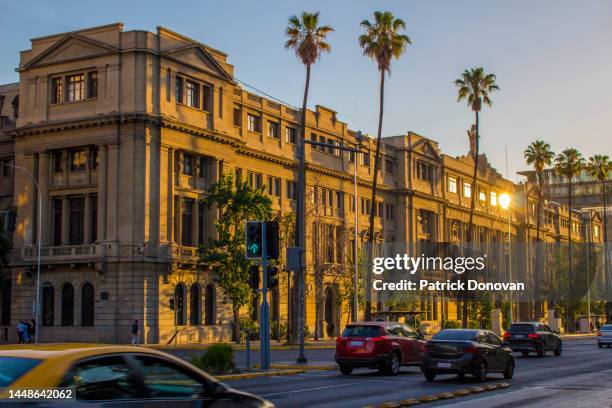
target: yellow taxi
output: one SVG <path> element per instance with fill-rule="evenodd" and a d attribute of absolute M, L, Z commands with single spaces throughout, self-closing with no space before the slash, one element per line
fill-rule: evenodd
<path fill-rule="evenodd" d="M 163 352 L 143 347 L 89 345 L 85 344 L 46 344 L 42 345 L 0 345 L 0 402 L 39 401 L 73 406 L 75 399 L 86 406 L 175 407 L 199 406 L 214 407 L 250 407 L 273 408 L 273 404 L 259 397 L 230 388 L 196 367 L 178 358 Z M 67 390 L 60 395 L 57 390 Z"/>

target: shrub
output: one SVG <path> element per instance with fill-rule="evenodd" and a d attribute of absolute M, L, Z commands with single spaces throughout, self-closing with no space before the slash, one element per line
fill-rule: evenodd
<path fill-rule="evenodd" d="M 444 326 L 442 326 L 446 329 L 455 329 L 460 328 L 462 327 L 462 323 L 460 321 L 456 320 L 448 320 L 444 322 Z"/>
<path fill-rule="evenodd" d="M 241 344 L 246 340 L 247 332 L 251 334 L 249 338 L 251 341 L 259 340 L 259 323 L 247 317 L 241 317 L 239 320 L 241 335 Z"/>
<path fill-rule="evenodd" d="M 288 327 L 287 322 L 284 321 L 280 322 L 271 321 L 271 338 L 277 340 L 281 341 L 289 339 L 288 338 Z"/>
<path fill-rule="evenodd" d="M 209 373 L 214 375 L 232 372 L 235 370 L 235 365 L 234 361 L 233 350 L 231 346 L 227 344 L 214 344 L 207 349 L 202 355 L 192 357 L 192 364 L 201 369 Z"/>

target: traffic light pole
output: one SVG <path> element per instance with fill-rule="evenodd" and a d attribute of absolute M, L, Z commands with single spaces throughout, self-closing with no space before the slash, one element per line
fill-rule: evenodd
<path fill-rule="evenodd" d="M 260 336 L 261 368 L 267 371 L 270 367 L 270 341 L 269 318 L 269 306 L 267 298 L 268 279 L 267 262 L 266 222 L 262 222 L 262 255 L 261 259 L 262 269 L 262 300 L 260 313 L 261 317 L 260 322 Z"/>

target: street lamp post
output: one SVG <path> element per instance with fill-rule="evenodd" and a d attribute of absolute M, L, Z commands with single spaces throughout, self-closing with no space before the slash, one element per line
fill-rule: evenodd
<path fill-rule="evenodd" d="M 40 187 L 34 175 L 28 170 L 20 166 L 6 163 L 2 164 L 22 171 L 31 178 L 37 190 L 38 202 L 37 234 L 37 266 L 36 289 L 35 312 L 35 322 L 34 320 L 35 328 L 35 343 L 37 344 L 39 340 L 40 312 L 40 281 L 41 259 L 41 235 L 42 227 L 41 223 L 42 213 L 42 201 Z"/>
<path fill-rule="evenodd" d="M 499 198 L 499 203 L 502 208 L 507 211 L 508 221 L 508 241 L 507 239 L 508 247 L 508 272 L 509 282 L 512 282 L 512 264 L 511 260 L 512 256 L 511 249 L 511 210 L 510 212 L 511 199 L 510 195 L 506 193 L 502 193 Z M 509 298 L 510 302 L 510 324 L 513 320 L 512 296 L 510 292 Z"/>

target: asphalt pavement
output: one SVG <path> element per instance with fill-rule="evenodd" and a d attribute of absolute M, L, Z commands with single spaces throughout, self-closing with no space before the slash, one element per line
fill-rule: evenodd
<path fill-rule="evenodd" d="M 612 401 L 610 386 L 610 374 L 612 367 L 612 349 L 598 349 L 595 338 L 565 339 L 562 357 L 554 357 L 550 352 L 544 359 L 533 356 L 526 358 L 517 353 L 515 377 L 511 380 L 504 380 L 502 374 L 490 374 L 490 382 L 506 382 L 512 385 L 505 391 L 497 391 L 454 400 L 452 405 L 466 402 L 471 407 L 478 398 L 478 408 L 502 406 L 520 407 L 525 406 L 537 407 L 558 406 L 578 407 L 577 401 L 585 401 L 585 406 L 602 407 L 610 405 L 597 405 L 599 400 L 609 396 L 608 401 Z M 384 376 L 373 370 L 362 369 L 356 370 L 349 376 L 343 376 L 337 371 L 310 371 L 298 375 L 274 377 L 266 377 L 227 382 L 232 387 L 259 395 L 271 401 L 278 407 L 361 407 L 443 392 L 448 392 L 478 384 L 468 376 L 462 381 L 455 376 L 439 376 L 434 383 L 427 383 L 418 368 L 402 368 L 400 375 L 392 377 Z M 334 349 L 321 350 L 307 350 L 308 362 L 333 363 Z M 294 362 L 298 352 L 291 350 L 273 350 L 271 362 Z M 507 394 L 511 396 L 509 404 L 490 400 Z M 243 362 L 244 352 L 236 352 L 237 362 Z M 525 404 L 519 404 L 517 398 L 522 395 L 526 396 Z M 427 406 L 443 406 L 445 402 L 438 402 Z M 175 350 L 174 354 L 182 355 L 184 351 Z M 604 377 L 603 383 L 594 379 Z"/>

